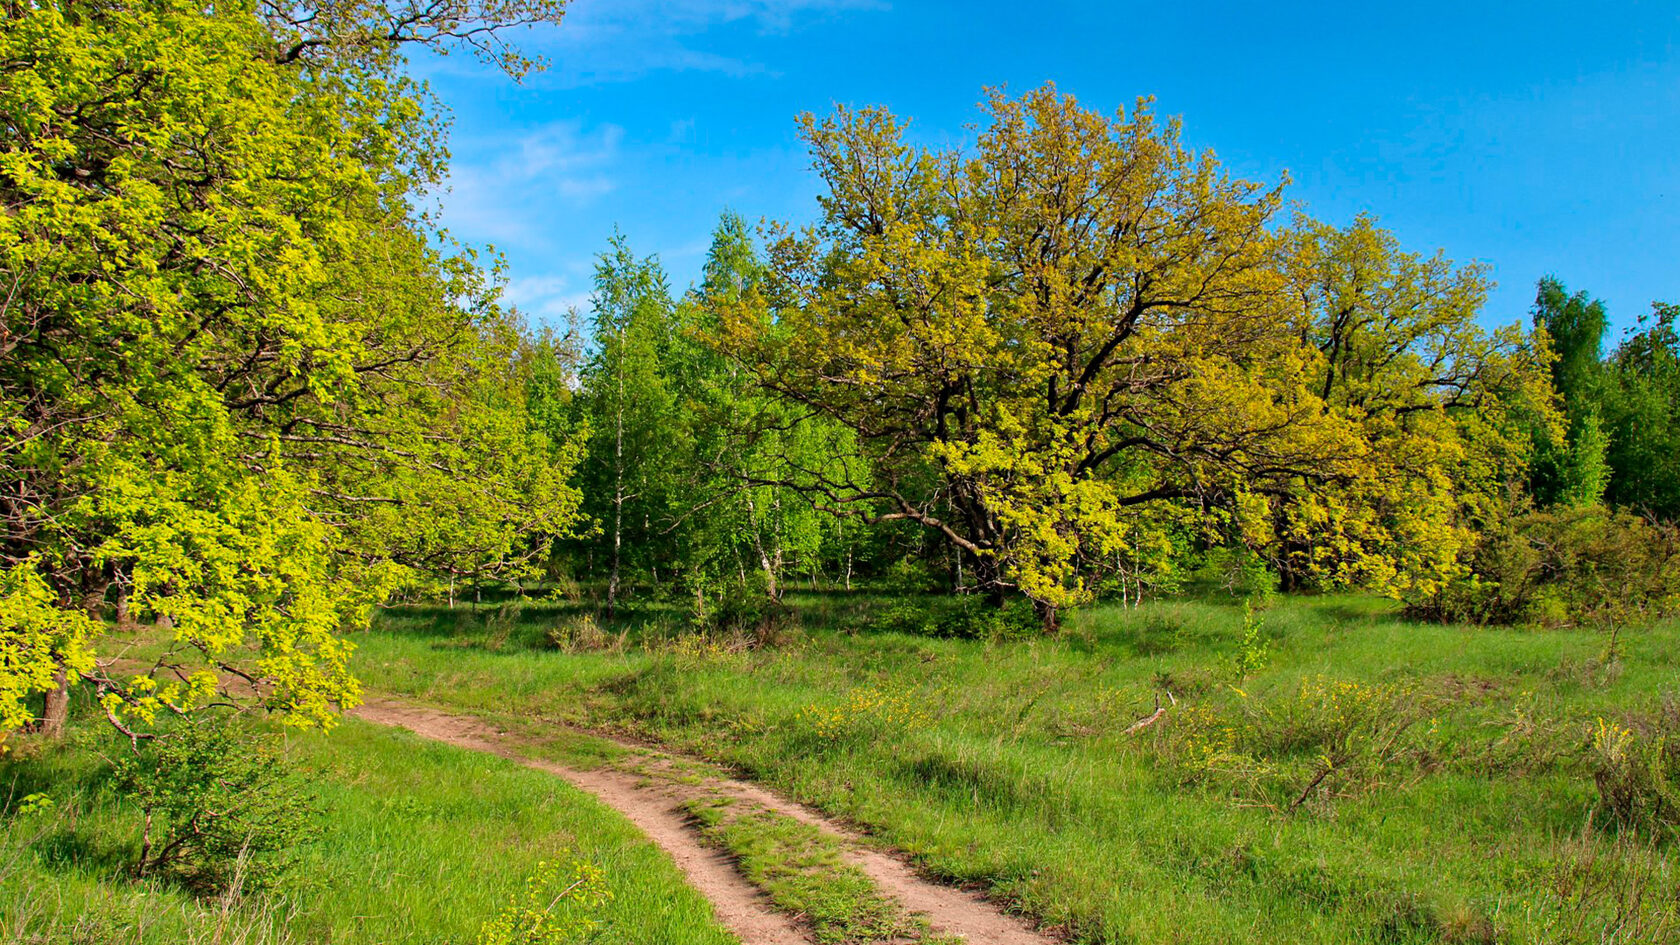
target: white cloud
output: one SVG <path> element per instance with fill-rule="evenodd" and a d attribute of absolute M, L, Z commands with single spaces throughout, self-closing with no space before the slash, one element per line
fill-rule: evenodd
<path fill-rule="evenodd" d="M 705 43 L 705 34 L 717 28 L 746 26 L 761 35 L 784 35 L 831 16 L 857 11 L 887 9 L 882 0 L 573 0 L 559 28 L 534 31 L 524 36 L 509 36 L 519 45 L 550 60 L 551 69 L 528 79 L 534 85 L 563 88 L 629 80 L 655 72 L 707 72 L 742 78 L 771 72 L 765 64 L 713 51 Z"/>
<path fill-rule="evenodd" d="M 573 0 L 568 12 L 566 23 L 576 29 L 611 28 L 679 34 L 700 32 L 717 25 L 751 21 L 763 33 L 783 33 L 793 28 L 798 18 L 860 10 L 884 10 L 887 4 L 878 0 Z"/>
<path fill-rule="evenodd" d="M 592 292 L 584 281 L 563 274 L 549 273 L 540 275 L 511 278 L 503 290 L 503 302 L 518 309 L 533 321 L 557 328 L 565 327 L 570 312 L 588 313 Z"/>
<path fill-rule="evenodd" d="M 549 231 L 557 222 L 553 211 L 582 207 L 614 191 L 618 185 L 610 170 L 621 160 L 623 128 L 609 124 L 586 130 L 579 122 L 569 121 L 540 126 L 509 143 L 502 139 L 482 143 L 495 156 L 486 161 L 472 161 L 472 153 L 481 149 L 468 141 L 461 145 L 447 182 L 447 192 L 441 195 L 444 222 L 455 236 L 475 244 L 491 243 L 498 247 L 540 250 L 551 246 Z"/>

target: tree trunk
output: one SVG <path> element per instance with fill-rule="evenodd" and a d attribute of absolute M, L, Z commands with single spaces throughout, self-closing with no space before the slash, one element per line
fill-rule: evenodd
<path fill-rule="evenodd" d="M 38 730 L 40 734 L 50 738 L 62 737 L 66 729 L 69 712 L 69 690 L 67 670 L 61 666 L 54 674 L 54 688 L 46 692 L 43 704 L 43 711 Z"/>
<path fill-rule="evenodd" d="M 777 580 L 777 571 L 765 546 L 759 525 L 756 509 L 750 490 L 744 494 L 750 521 L 754 548 L 758 556 L 761 569 L 765 575 L 766 587 L 769 597 L 773 600 L 780 601 L 780 595 Z M 779 560 L 780 554 L 778 549 L 777 557 Z"/>
<path fill-rule="evenodd" d="M 62 737 L 67 727 L 70 700 L 69 675 L 67 668 L 60 664 L 53 676 L 54 686 L 44 694 L 42 715 L 39 726 L 39 733 L 50 738 Z M 102 620 L 104 615 L 105 596 L 112 582 L 110 573 L 108 569 L 101 573 L 91 574 L 84 580 L 81 606 L 85 613 L 95 620 Z"/>
<path fill-rule="evenodd" d="M 620 364 L 617 380 L 619 396 L 615 405 L 614 483 L 614 518 L 612 542 L 612 557 L 607 600 L 607 615 L 609 619 L 615 617 L 621 578 L 622 529 L 624 497 L 623 439 L 624 429 L 624 397 L 623 368 Z"/>
<path fill-rule="evenodd" d="M 1006 603 L 1008 596 L 1008 589 L 1002 578 L 1001 570 L 995 559 L 986 555 L 977 555 L 973 568 L 976 592 L 983 594 L 990 605 L 1001 608 Z"/>
<path fill-rule="evenodd" d="M 1042 632 L 1047 636 L 1056 634 L 1060 628 L 1059 608 L 1046 602 L 1034 600 L 1034 609 L 1040 621 Z"/>

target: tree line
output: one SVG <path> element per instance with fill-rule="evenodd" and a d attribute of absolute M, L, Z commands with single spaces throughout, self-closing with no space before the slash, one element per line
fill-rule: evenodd
<path fill-rule="evenodd" d="M 397 595 L 454 600 L 466 585 L 579 586 L 610 614 L 636 595 L 685 600 L 701 623 L 778 603 L 793 582 L 931 584 L 996 607 L 1025 609 L 1047 631 L 1071 605 L 1168 593 L 1210 573 L 1251 588 L 1378 590 L 1448 620 L 1610 619 L 1674 604 L 1676 309 L 1661 305 L 1606 357 L 1603 306 L 1542 281 L 1534 324 L 1482 327 L 1488 272 L 1408 250 L 1367 216 L 1336 227 L 1288 209 L 1285 184 L 1237 179 L 1145 103 L 1110 116 L 1046 86 L 1018 98 L 990 93 L 975 142 L 960 149 L 919 148 L 886 109 L 844 109 L 800 124 L 824 191 L 808 227 L 721 219 L 699 285 L 678 296 L 659 264 L 616 236 L 598 261 L 592 307 L 574 333 L 534 329 L 498 301 L 498 267 L 441 234 L 424 204 L 447 162 L 439 109 L 404 71 L 403 49 L 420 44 L 479 54 L 515 76 L 536 65 L 503 41 L 505 27 L 560 19 L 553 0 L 406 4 L 213 5 L 138 1 L 9 5 L 0 34 L 5 151 L 0 157 L 0 274 L 6 287 L 0 360 L 0 731 L 62 727 L 71 684 L 84 684 L 111 725 L 142 741 L 158 721 L 248 693 L 295 724 L 323 724 L 357 697 L 348 636 Z M 162 653 L 125 661 L 118 626 L 140 620 L 169 628 Z"/>
<path fill-rule="evenodd" d="M 1368 216 L 1339 228 L 1284 209 L 1284 187 L 1234 179 L 1145 103 L 1108 117 L 1046 87 L 1016 100 L 994 93 L 972 148 L 939 152 L 906 144 L 903 122 L 883 109 L 845 110 L 801 125 L 825 189 L 817 223 L 802 229 L 772 224 L 758 235 L 727 213 L 715 233 L 700 286 L 675 299 L 655 259 L 638 259 L 619 236 L 600 260 L 576 420 L 594 430 L 584 461 L 585 507 L 602 532 L 558 547 L 556 571 L 605 581 L 609 609 L 628 585 L 695 598 L 733 586 L 774 598 L 795 578 L 829 583 L 917 574 L 922 582 L 1001 603 L 1024 598 L 1051 629 L 1060 609 L 1104 596 L 1134 600 L 1203 578 L 1293 590 L 1363 587 L 1406 600 L 1417 613 L 1467 621 L 1554 619 L 1673 606 L 1676 413 L 1674 307 L 1659 304 L 1608 358 L 1603 307 L 1542 279 L 1531 323 L 1484 327 L 1487 269 L 1408 251 Z"/>

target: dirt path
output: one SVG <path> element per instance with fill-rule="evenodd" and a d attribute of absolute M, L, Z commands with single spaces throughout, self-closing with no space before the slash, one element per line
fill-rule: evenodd
<path fill-rule="evenodd" d="M 898 858 L 866 847 L 860 837 L 813 810 L 780 797 L 753 783 L 718 777 L 699 779 L 657 777 L 613 767 L 585 770 L 523 756 L 518 739 L 481 720 L 387 699 L 371 698 L 352 714 L 368 721 L 405 728 L 421 736 L 465 748 L 492 753 L 559 776 L 616 809 L 671 855 L 693 886 L 711 901 L 720 921 L 747 945 L 807 945 L 811 940 L 806 929 L 774 908 L 765 896 L 739 873 L 728 856 L 703 844 L 681 804 L 690 799 L 721 794 L 756 803 L 840 837 L 847 845 L 850 857 L 887 895 L 898 899 L 910 912 L 923 914 L 936 931 L 963 937 L 969 945 L 1051 945 L 1055 941 L 976 894 L 924 880 Z M 674 765 L 677 760 L 642 746 L 619 742 L 630 760 L 626 766 L 647 772 Z"/>
<path fill-rule="evenodd" d="M 637 788 L 642 778 L 610 769 L 582 770 L 522 756 L 512 750 L 511 741 L 486 723 L 407 704 L 371 698 L 351 714 L 368 721 L 404 728 L 420 736 L 468 749 L 492 753 L 563 778 L 617 810 L 672 857 L 692 885 L 712 903 L 717 919 L 747 945 L 809 945 L 810 939 L 798 924 L 776 910 L 759 890 L 738 873 L 728 855 L 704 845 L 687 823 L 687 815 L 680 807 L 681 799 L 665 792 Z"/>

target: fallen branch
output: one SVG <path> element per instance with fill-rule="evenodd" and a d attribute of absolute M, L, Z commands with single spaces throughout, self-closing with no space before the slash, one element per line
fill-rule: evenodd
<path fill-rule="evenodd" d="M 1122 733 L 1126 735 L 1131 735 L 1152 725 L 1165 715 L 1169 708 L 1176 705 L 1176 699 L 1169 690 L 1165 690 L 1169 700 L 1169 705 L 1162 705 L 1159 691 L 1155 695 L 1155 709 L 1151 714 L 1135 722 Z"/>
<path fill-rule="evenodd" d="M 1307 785 L 1291 804 L 1288 809 L 1292 812 L 1297 809 L 1308 800 L 1311 795 L 1337 766 L 1331 759 L 1325 758 L 1318 773 Z"/>

